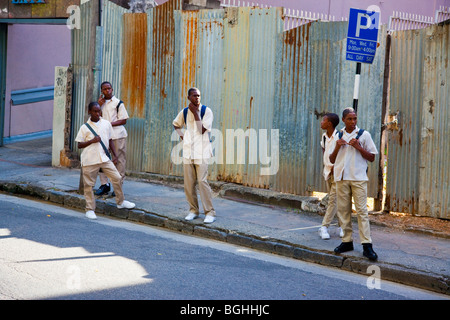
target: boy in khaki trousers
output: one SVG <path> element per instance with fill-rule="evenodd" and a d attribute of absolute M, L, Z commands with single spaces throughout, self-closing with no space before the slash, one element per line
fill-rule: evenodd
<path fill-rule="evenodd" d="M 84 194 L 86 202 L 86 217 L 90 219 L 96 219 L 95 210 L 96 205 L 93 191 L 92 189 L 95 184 L 96 179 L 100 169 L 101 169 L 111 181 L 116 192 L 116 203 L 118 208 L 124 208 L 131 209 L 135 207 L 134 203 L 124 200 L 121 182 L 121 176 L 113 163 L 117 160 L 115 148 L 112 139 L 113 130 L 110 122 L 101 118 L 101 108 L 97 102 L 93 102 L 88 105 L 89 120 L 81 126 L 75 140 L 78 144 L 78 148 L 83 150 L 81 154 L 82 175 L 84 186 Z M 111 149 L 113 160 L 110 159 L 109 149 Z"/>
<path fill-rule="evenodd" d="M 338 133 L 339 138 L 336 142 L 335 148 L 330 155 L 330 162 L 334 164 L 334 176 L 336 183 L 337 192 L 338 216 L 341 221 L 344 234 L 340 245 L 334 249 L 334 253 L 341 253 L 353 250 L 351 217 L 352 211 L 352 197 L 353 197 L 357 214 L 359 232 L 360 240 L 363 246 L 363 255 L 370 260 L 376 260 L 377 256 L 372 247 L 372 242 L 370 234 L 370 225 L 367 206 L 367 183 L 368 179 L 367 172 L 367 161 L 373 162 L 378 152 L 370 134 L 366 131 L 362 131 L 356 126 L 357 120 L 356 112 L 352 108 L 348 108 L 343 111 L 343 121 L 346 127 Z"/>
<path fill-rule="evenodd" d="M 204 223 L 213 223 L 217 217 L 212 202 L 212 194 L 211 189 L 207 181 L 208 169 L 208 159 L 212 157 L 212 148 L 209 136 L 212 127 L 213 115 L 211 109 L 199 103 L 201 99 L 200 92 L 197 88 L 189 88 L 188 93 L 189 107 L 181 110 L 173 121 L 174 128 L 180 136 L 183 141 L 183 158 L 184 180 L 184 187 L 186 198 L 190 208 L 185 220 L 191 221 L 199 216 L 199 208 L 195 184 L 197 181 L 201 200 L 204 209 L 205 215 Z M 186 124 L 186 131 L 183 133 L 180 129 Z"/>
<path fill-rule="evenodd" d="M 328 204 L 326 212 L 322 221 L 322 224 L 318 231 L 320 237 L 324 240 L 330 239 L 330 236 L 328 232 L 328 228 L 337 212 L 336 185 L 333 174 L 333 165 L 329 159 L 329 155 L 334 149 L 336 141 L 338 138 L 336 128 L 339 123 L 339 115 L 332 113 L 326 113 L 321 122 L 321 129 L 326 131 L 322 134 L 321 145 L 323 152 L 323 175 L 327 184 L 328 192 Z M 343 233 L 338 216 L 339 232 L 340 237 L 342 237 Z"/>

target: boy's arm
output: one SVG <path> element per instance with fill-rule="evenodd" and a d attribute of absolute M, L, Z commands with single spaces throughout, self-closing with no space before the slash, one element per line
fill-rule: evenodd
<path fill-rule="evenodd" d="M 184 136 L 182 131 L 181 128 L 174 125 L 174 128 L 180 137 L 182 141 L 183 140 L 183 136 Z"/>
<path fill-rule="evenodd" d="M 121 120 L 117 120 L 113 122 L 111 122 L 112 127 L 113 126 L 116 126 L 125 125 L 127 121 L 127 119 L 119 119 Z"/>
<path fill-rule="evenodd" d="M 102 139 L 98 136 L 95 136 L 94 138 L 88 141 L 84 142 L 78 142 L 78 148 L 81 149 L 86 147 L 94 143 L 100 142 L 101 140 Z"/>
<path fill-rule="evenodd" d="M 127 112 L 123 103 L 121 103 L 117 112 L 117 120 L 113 122 L 111 122 L 112 127 L 116 126 L 125 125 L 129 117 Z"/>
<path fill-rule="evenodd" d="M 182 140 L 183 140 L 184 135 L 182 130 L 181 129 L 184 123 L 182 123 L 183 111 L 181 111 L 174 120 L 173 122 L 173 126 L 176 131 Z"/>
<path fill-rule="evenodd" d="M 336 141 L 336 145 L 332 153 L 330 154 L 329 159 L 332 164 L 334 164 L 336 160 L 337 155 L 342 145 L 348 144 L 347 143 L 345 140 L 341 139 L 340 139 Z"/>
<path fill-rule="evenodd" d="M 113 157 L 112 158 L 113 163 L 116 164 L 117 160 L 118 160 L 116 155 L 116 151 L 114 143 L 112 139 L 109 140 L 109 145 L 111 153 Z"/>

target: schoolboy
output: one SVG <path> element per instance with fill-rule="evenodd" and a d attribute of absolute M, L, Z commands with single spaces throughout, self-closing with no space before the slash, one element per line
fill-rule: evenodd
<path fill-rule="evenodd" d="M 126 123 L 129 116 L 123 102 L 113 95 L 113 89 L 111 83 L 106 81 L 101 84 L 102 96 L 97 100 L 102 110 L 102 118 L 109 121 L 113 128 L 113 140 L 117 155 L 117 160 L 116 167 L 121 176 L 121 186 L 125 178 L 126 164 L 127 130 L 124 126 Z M 102 195 L 107 193 L 111 190 L 106 175 L 101 171 L 99 175 L 100 179 L 100 188 L 94 193 L 97 195 Z"/>
<path fill-rule="evenodd" d="M 182 109 L 173 121 L 173 125 L 183 142 L 183 159 L 184 181 L 184 187 L 186 198 L 190 208 L 189 213 L 184 219 L 188 221 L 195 219 L 199 216 L 199 208 L 197 194 L 194 183 L 198 183 L 200 196 L 205 215 L 204 223 L 211 223 L 215 221 L 216 215 L 212 202 L 212 194 L 211 189 L 207 181 L 208 169 L 208 161 L 212 156 L 212 148 L 209 134 L 211 131 L 213 119 L 213 114 L 210 108 L 206 107 L 203 117 L 201 117 L 201 108 L 202 108 L 200 91 L 196 88 L 190 88 L 188 91 L 189 106 L 185 117 L 185 113 Z M 186 131 L 183 133 L 180 129 L 186 124 Z"/>
<path fill-rule="evenodd" d="M 114 164 L 117 160 L 115 147 L 112 140 L 113 130 L 110 122 L 101 118 L 101 108 L 97 102 L 91 102 L 88 107 L 88 113 L 90 117 L 86 123 L 81 126 L 75 140 L 78 144 L 78 148 L 83 150 L 81 154 L 82 175 L 84 184 L 84 194 L 86 202 L 86 217 L 90 219 L 96 219 L 95 211 L 96 205 L 93 191 L 92 189 L 95 183 L 100 168 L 111 181 L 116 193 L 116 203 L 118 208 L 124 208 L 131 209 L 135 207 L 134 203 L 124 200 L 121 182 L 121 177 Z M 109 149 L 110 149 L 114 160 L 110 159 Z"/>
<path fill-rule="evenodd" d="M 326 131 L 322 134 L 321 145 L 323 152 L 323 175 L 327 184 L 328 194 L 328 204 L 326 212 L 322 221 L 322 224 L 318 231 L 319 235 L 323 240 L 330 239 L 328 229 L 333 219 L 337 212 L 336 195 L 336 186 L 333 174 L 333 164 L 329 161 L 329 156 L 332 150 L 334 150 L 335 144 L 338 137 L 336 128 L 339 123 L 339 115 L 332 113 L 326 113 L 321 122 L 321 129 Z M 343 232 L 340 226 L 338 230 L 341 237 L 343 236 Z M 341 225 L 338 216 L 338 224 Z"/>
<path fill-rule="evenodd" d="M 341 130 L 342 135 L 336 142 L 335 148 L 330 155 L 330 162 L 334 164 L 334 177 L 336 182 L 338 211 L 338 215 L 341 221 L 344 234 L 340 245 L 334 249 L 334 253 L 341 253 L 353 250 L 352 229 L 351 221 L 352 209 L 352 196 L 354 201 L 357 216 L 360 240 L 363 247 L 363 255 L 371 260 L 377 260 L 377 255 L 372 248 L 372 241 L 370 233 L 370 223 L 368 215 L 367 202 L 367 183 L 368 179 L 367 172 L 367 161 L 373 162 L 378 152 L 369 132 L 364 130 L 361 135 L 360 129 L 357 126 L 357 115 L 353 108 L 348 108 L 343 111 L 343 115 L 342 119 L 346 127 Z"/>

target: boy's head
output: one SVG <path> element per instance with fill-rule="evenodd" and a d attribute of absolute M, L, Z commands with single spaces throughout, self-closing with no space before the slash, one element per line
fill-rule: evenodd
<path fill-rule="evenodd" d="M 357 120 L 357 116 L 355 110 L 352 108 L 345 108 L 342 115 L 343 116 L 342 119 L 345 125 L 347 132 L 351 132 L 352 131 L 356 128 Z"/>
<path fill-rule="evenodd" d="M 96 102 L 91 102 L 88 106 L 88 113 L 92 122 L 98 122 L 100 118 L 101 114 L 101 110 L 100 105 Z"/>
<path fill-rule="evenodd" d="M 188 91 L 188 100 L 193 104 L 196 106 L 199 106 L 200 104 L 201 97 L 199 89 L 195 88 L 190 88 Z"/>
<path fill-rule="evenodd" d="M 326 130 L 329 128 L 336 128 L 339 123 L 339 117 L 337 114 L 331 113 L 326 113 L 323 118 L 321 122 L 321 129 Z"/>
<path fill-rule="evenodd" d="M 112 98 L 113 94 L 113 89 L 111 83 L 107 81 L 104 81 L 101 85 L 101 91 L 103 95 L 106 100 L 110 100 Z"/>

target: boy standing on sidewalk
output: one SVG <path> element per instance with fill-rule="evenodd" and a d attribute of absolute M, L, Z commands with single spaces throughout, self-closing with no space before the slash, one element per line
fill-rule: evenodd
<path fill-rule="evenodd" d="M 324 177 L 327 184 L 328 192 L 328 206 L 322 222 L 322 226 L 320 227 L 318 232 L 320 237 L 325 240 L 331 238 L 328 232 L 328 228 L 337 212 L 336 193 L 336 185 L 333 174 L 333 164 L 330 162 L 329 157 L 330 153 L 334 150 L 336 141 L 338 138 L 336 128 L 339 123 L 339 115 L 332 113 L 326 113 L 321 122 L 321 129 L 326 131 L 322 134 L 321 145 L 323 152 L 323 163 L 324 167 L 323 172 Z M 341 237 L 344 235 L 341 227 L 338 228 Z M 338 216 L 338 223 L 340 227 L 341 225 L 340 221 Z"/>
<path fill-rule="evenodd" d="M 95 184 L 99 170 L 101 169 L 111 181 L 116 192 L 116 203 L 118 208 L 124 208 L 131 209 L 135 207 L 134 203 L 124 200 L 121 182 L 121 177 L 114 164 L 117 160 L 115 147 L 112 141 L 113 130 L 110 122 L 101 118 L 101 108 L 97 102 L 91 102 L 88 107 L 88 112 L 90 116 L 89 120 L 81 126 L 75 140 L 78 144 L 78 148 L 83 150 L 81 154 L 82 175 L 84 186 L 84 194 L 86 202 L 86 217 L 90 219 L 96 219 L 95 211 L 96 205 L 93 191 L 92 189 Z M 112 162 L 109 152 L 110 148 L 113 156 Z"/>
<path fill-rule="evenodd" d="M 122 186 L 125 177 L 126 163 L 127 132 L 124 126 L 126 123 L 129 116 L 122 101 L 121 101 L 113 95 L 113 89 L 110 82 L 105 81 L 101 85 L 102 96 L 99 98 L 98 102 L 102 110 L 102 118 L 110 122 L 113 128 L 113 137 L 112 137 L 117 154 L 117 162 L 115 165 L 121 176 L 121 184 Z M 102 195 L 107 193 L 111 190 L 106 175 L 102 172 L 99 173 L 101 187 L 94 193 L 97 195 Z"/>
<path fill-rule="evenodd" d="M 338 203 L 338 215 L 341 221 L 344 233 L 342 243 L 334 249 L 334 253 L 341 253 L 353 250 L 351 217 L 352 213 L 352 196 L 354 200 L 357 216 L 360 240 L 363 246 L 363 255 L 371 260 L 376 260 L 377 256 L 372 247 L 372 242 L 370 234 L 370 225 L 367 206 L 367 183 L 368 179 L 367 172 L 367 161 L 373 162 L 378 152 L 370 134 L 366 131 L 362 131 L 356 126 L 357 120 L 356 112 L 352 108 L 348 108 L 343 111 L 343 121 L 346 127 L 341 130 L 334 150 L 330 155 L 330 162 L 334 164 L 334 176 L 336 183 Z"/>
<path fill-rule="evenodd" d="M 212 156 L 212 148 L 209 134 L 211 131 L 213 119 L 213 114 L 210 108 L 200 104 L 201 99 L 200 92 L 197 88 L 189 88 L 188 93 L 189 107 L 181 110 L 173 121 L 173 125 L 183 142 L 183 157 L 184 185 L 185 195 L 190 207 L 189 213 L 184 219 L 189 221 L 198 217 L 199 213 L 199 208 L 197 194 L 194 183 L 198 182 L 199 192 L 205 215 L 204 223 L 211 223 L 215 221 L 215 211 L 212 204 L 212 194 L 211 189 L 207 181 L 208 169 L 208 161 Z M 186 124 L 186 131 L 183 133 L 180 129 Z"/>

